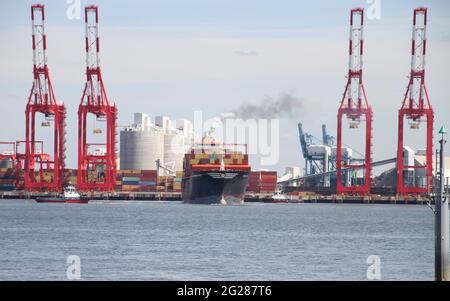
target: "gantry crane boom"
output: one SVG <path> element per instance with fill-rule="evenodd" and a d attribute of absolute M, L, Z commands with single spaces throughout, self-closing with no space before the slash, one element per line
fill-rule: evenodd
<path fill-rule="evenodd" d="M 34 65 L 33 70 L 34 80 L 26 108 L 26 131 L 24 187 L 29 191 L 44 191 L 61 192 L 63 189 L 64 176 L 65 144 L 65 122 L 66 110 L 64 104 L 60 103 L 56 100 L 51 80 L 47 63 L 47 40 L 45 30 L 45 9 L 43 4 L 31 5 L 32 35 L 33 63 Z M 41 123 L 43 127 L 50 127 L 52 120 L 54 125 L 53 140 L 53 156 L 45 155 L 43 147 L 37 152 L 36 129 L 36 113 L 42 113 L 45 117 L 45 121 Z M 44 177 L 44 170 L 47 176 Z"/>
<path fill-rule="evenodd" d="M 100 43 L 98 26 L 99 22 L 99 12 L 97 6 L 85 6 L 86 46 L 86 73 L 87 79 L 78 112 L 79 129 L 78 144 L 78 189 L 82 191 L 110 191 L 114 190 L 116 174 L 116 135 L 117 109 L 114 103 L 110 102 L 108 99 L 101 72 L 99 55 L 100 51 Z M 88 143 L 87 138 L 87 118 L 88 114 L 94 115 L 97 120 L 102 121 L 106 123 L 106 132 L 105 143 L 99 144 Z M 89 148 L 95 146 L 104 146 L 104 152 L 93 152 Z M 94 129 L 94 134 L 103 134 L 101 133 Z"/>
<path fill-rule="evenodd" d="M 363 82 L 363 63 L 364 41 L 363 37 L 364 21 L 364 8 L 356 8 L 351 10 L 350 21 L 349 62 L 348 78 L 344 94 L 338 111 L 336 164 L 337 174 L 337 185 L 336 189 L 338 194 L 359 194 L 366 195 L 370 193 L 371 177 L 371 157 L 372 135 L 372 121 L 373 115 L 372 110 L 368 102 Z M 343 117 L 347 117 L 350 123 L 350 128 L 358 128 L 361 121 L 365 121 L 365 144 L 364 163 L 356 165 L 343 160 L 342 145 L 343 147 L 342 126 Z M 343 184 L 343 172 L 348 168 L 359 169 L 363 169 L 364 184 L 352 183 Z"/>
<path fill-rule="evenodd" d="M 413 25 L 411 59 L 411 68 L 408 86 L 398 116 L 398 138 L 397 161 L 397 192 L 399 195 L 416 194 L 426 194 L 432 191 L 432 176 L 433 168 L 432 164 L 433 148 L 433 138 L 434 114 L 425 83 L 425 65 L 426 61 L 427 31 L 427 26 L 428 10 L 424 7 L 419 7 L 414 10 L 413 15 Z M 403 160 L 404 138 L 404 120 L 409 120 L 412 129 L 418 129 L 424 118 L 426 118 L 426 156 L 425 165 L 405 165 Z M 425 183 L 417 183 L 415 175 L 412 177 L 415 181 L 406 181 L 405 176 L 405 172 L 411 171 L 414 173 L 421 169 L 425 171 L 426 180 Z"/>

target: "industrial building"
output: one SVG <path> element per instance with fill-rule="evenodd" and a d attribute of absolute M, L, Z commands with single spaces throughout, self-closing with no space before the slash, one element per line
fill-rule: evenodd
<path fill-rule="evenodd" d="M 298 178 L 301 176 L 301 168 L 299 167 L 287 167 L 285 168 L 285 172 L 283 175 L 278 178 L 278 182 L 282 182 Z"/>
<path fill-rule="evenodd" d="M 182 119 L 173 121 L 168 116 L 156 116 L 153 124 L 149 115 L 144 113 L 134 113 L 134 123 L 122 127 L 120 134 L 120 166 L 122 170 L 155 170 L 158 168 L 157 163 L 158 160 L 165 166 L 174 171 L 182 171 L 183 167 L 183 160 L 186 150 L 191 147 L 195 137 L 192 124 L 189 120 Z"/>
<path fill-rule="evenodd" d="M 403 156 L 404 166 L 417 166 L 423 168 L 408 168 L 403 171 L 403 176 L 405 183 L 405 187 L 417 187 L 421 188 L 426 187 L 426 181 L 427 177 L 425 168 L 426 164 L 426 157 L 424 149 L 415 151 L 411 148 L 405 145 L 404 150 L 404 158 Z M 397 192 L 397 168 L 395 167 L 384 172 L 373 179 L 372 190 L 375 192 L 383 190 L 390 190 L 393 192 Z M 450 157 L 445 157 L 445 164 L 446 167 L 444 175 L 446 179 L 446 184 L 447 190 L 450 186 Z M 436 156 L 432 157 L 433 166 L 436 166 L 433 170 L 433 178 L 436 179 L 438 167 L 437 165 Z"/>

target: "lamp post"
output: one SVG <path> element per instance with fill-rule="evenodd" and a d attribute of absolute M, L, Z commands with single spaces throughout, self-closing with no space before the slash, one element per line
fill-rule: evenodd
<path fill-rule="evenodd" d="M 446 133 L 445 127 L 442 127 L 439 132 L 442 137 L 440 141 L 440 148 L 439 179 L 439 185 L 435 205 L 435 277 L 436 281 L 450 281 L 449 264 L 449 200 L 445 193 L 445 158 L 444 160 L 445 146 L 446 142 L 444 137 Z"/>

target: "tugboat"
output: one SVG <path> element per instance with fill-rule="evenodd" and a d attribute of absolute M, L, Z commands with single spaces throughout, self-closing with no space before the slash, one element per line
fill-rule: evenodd
<path fill-rule="evenodd" d="M 86 204 L 90 201 L 87 199 L 82 198 L 78 192 L 76 190 L 74 186 L 68 186 L 64 189 L 64 193 L 62 197 L 53 197 L 37 198 L 34 200 L 38 203 L 69 203 L 82 204 Z"/>
<path fill-rule="evenodd" d="M 287 196 L 283 194 L 282 193 L 280 190 L 277 190 L 271 199 L 269 199 L 266 201 L 264 202 L 269 203 L 289 203 L 289 200 Z"/>

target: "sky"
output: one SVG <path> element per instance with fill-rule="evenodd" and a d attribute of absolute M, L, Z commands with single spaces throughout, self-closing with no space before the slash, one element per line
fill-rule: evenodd
<path fill-rule="evenodd" d="M 256 157 L 251 160 L 254 167 L 283 171 L 286 166 L 304 166 L 298 138 L 297 123 L 301 121 L 307 131 L 321 138 L 321 125 L 326 124 L 331 134 L 336 135 L 336 115 L 345 85 L 348 65 L 348 22 L 350 9 L 357 6 L 371 10 L 374 1 L 359 0 L 321 1 L 215 0 L 82 1 L 80 5 L 97 4 L 100 10 L 101 64 L 109 98 L 115 101 L 119 109 L 119 124 L 130 124 L 133 112 L 148 112 L 151 116 L 166 115 L 175 118 L 194 119 L 194 110 L 201 110 L 205 118 L 211 118 L 223 112 L 232 111 L 246 104 L 258 105 L 263 99 L 288 94 L 301 100 L 301 109 L 294 114 L 280 115 L 280 158 L 277 165 L 262 167 Z M 443 124 L 450 126 L 450 2 L 445 0 L 401 1 L 374 0 L 380 5 L 379 18 L 367 19 L 365 26 L 364 82 L 369 102 L 374 110 L 373 135 L 373 156 L 375 161 L 395 157 L 397 136 L 397 115 L 407 86 L 410 63 L 412 12 L 416 6 L 429 7 L 427 74 L 427 86 L 436 117 L 436 130 Z M 0 141 L 23 140 L 25 135 L 25 106 L 32 82 L 32 59 L 30 9 L 31 1 L 18 0 L 3 3 L 0 21 L 0 100 L 2 104 Z M 41 1 L 46 7 L 46 26 L 48 45 L 48 64 L 57 99 L 64 102 L 68 109 L 67 130 L 67 163 L 69 167 L 76 167 L 77 131 L 77 111 L 85 81 L 84 29 L 83 18 L 69 18 L 67 12 L 75 0 Z M 407 142 L 415 149 L 424 148 L 424 138 L 414 132 Z M 347 143 L 359 150 L 363 149 L 363 141 L 350 137 Z"/>

